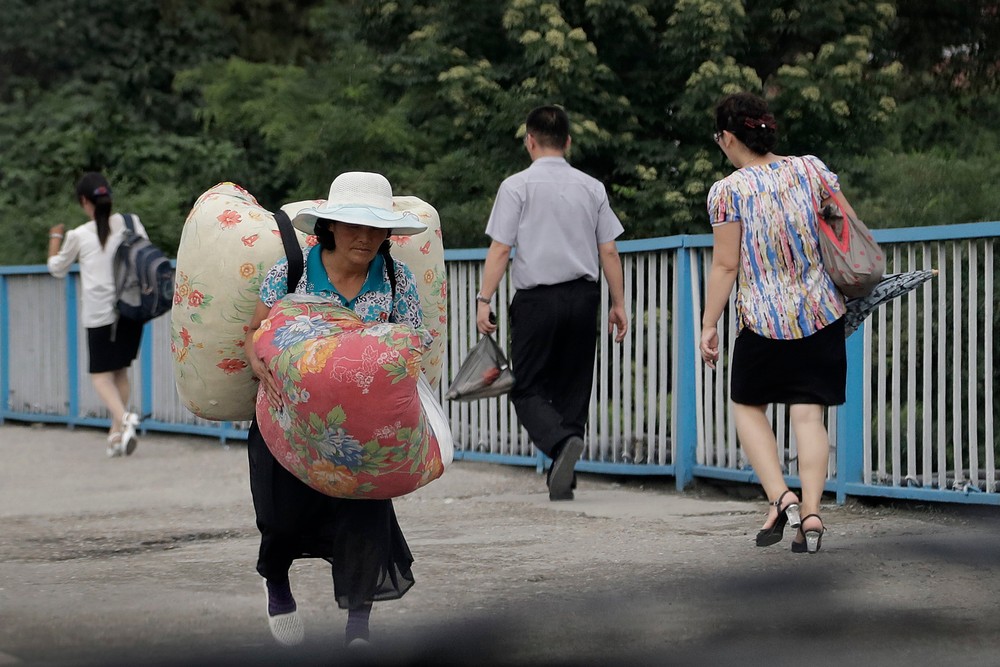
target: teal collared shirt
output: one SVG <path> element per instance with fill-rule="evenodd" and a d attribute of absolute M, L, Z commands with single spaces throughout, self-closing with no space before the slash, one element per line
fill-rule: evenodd
<path fill-rule="evenodd" d="M 349 308 L 354 309 L 358 300 L 367 292 L 376 291 L 383 291 L 386 283 L 385 272 L 385 262 L 381 254 L 377 254 L 370 264 L 366 279 L 359 292 L 353 299 L 348 300 L 332 285 L 326 270 L 322 263 L 321 247 L 317 245 L 311 248 L 308 255 L 306 265 L 306 279 L 314 292 L 322 296 L 330 296 L 335 295 L 339 301 Z"/>

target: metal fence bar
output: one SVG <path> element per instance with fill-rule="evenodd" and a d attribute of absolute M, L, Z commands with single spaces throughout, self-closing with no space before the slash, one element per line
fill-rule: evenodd
<path fill-rule="evenodd" d="M 862 484 L 873 484 L 873 453 L 871 444 L 873 440 L 873 409 L 870 389 L 873 380 L 871 366 L 863 361 L 871 358 L 873 344 L 872 327 L 866 326 L 848 338 L 848 353 L 852 352 L 850 346 L 852 340 L 856 341 L 859 335 L 862 339 L 861 356 L 862 361 L 861 366 L 863 370 L 862 374 L 863 380 L 861 386 L 857 389 L 863 403 L 862 414 L 862 442 L 870 445 L 862 447 L 863 452 L 862 461 Z M 848 377 L 850 383 L 852 367 L 850 356 L 849 358 Z M 842 431 L 846 433 L 856 432 L 845 427 Z M 847 411 L 844 411 L 845 420 Z"/>
<path fill-rule="evenodd" d="M 918 442 L 916 432 L 916 409 L 907 409 L 906 414 L 906 480 L 917 480 Z M 906 296 L 906 323 L 907 343 L 906 352 L 908 361 L 916 358 L 917 332 L 916 291 L 911 291 Z M 906 406 L 920 406 L 917 397 L 917 381 L 915 369 L 912 365 L 908 365 L 906 375 Z M 907 270 L 913 270 L 915 266 L 914 245 L 906 247 L 907 255 Z"/>
<path fill-rule="evenodd" d="M 995 448 L 992 444 L 997 442 L 995 438 L 993 406 L 995 406 L 994 397 L 994 332 L 993 328 L 994 316 L 994 300 L 996 295 L 994 265 L 995 260 L 993 240 L 987 240 L 984 267 L 984 335 L 984 368 L 985 380 L 984 384 L 985 426 L 984 440 L 985 444 L 986 492 L 993 493 L 997 491 Z"/>
<path fill-rule="evenodd" d="M 625 441 L 621 459 L 626 462 L 634 462 L 642 457 L 641 452 L 643 448 L 639 441 L 647 436 L 648 432 L 645 428 L 645 408 L 650 402 L 651 395 L 647 398 L 646 383 L 648 379 L 648 348 L 645 337 L 649 332 L 649 314 L 652 307 L 647 300 L 647 283 L 648 285 L 647 254 L 640 254 L 634 258 L 635 293 L 634 297 L 635 311 L 632 316 L 633 326 L 629 327 L 634 346 L 634 355 L 624 354 L 625 360 L 630 360 L 634 367 L 634 373 L 625 372 L 625 378 L 634 377 L 632 391 L 627 393 L 625 408 L 630 416 L 631 426 L 626 422 Z M 606 337 L 603 329 L 600 335 Z"/>
<path fill-rule="evenodd" d="M 921 431 L 923 447 L 922 452 L 922 478 L 925 484 L 929 484 L 934 477 L 933 469 L 934 459 L 934 442 L 932 428 L 933 395 L 932 390 L 932 341 L 934 337 L 933 329 L 932 284 L 928 283 L 920 288 L 922 303 L 922 353 L 923 357 L 922 370 L 922 392 L 921 396 L 922 414 L 922 427 Z M 922 267 L 928 269 L 931 265 L 931 249 L 929 244 L 922 244 Z"/>
<path fill-rule="evenodd" d="M 674 465 L 678 458 L 678 447 L 679 435 L 677 427 L 678 420 L 672 417 L 678 414 L 677 388 L 679 384 L 679 364 L 670 362 L 679 358 L 680 335 L 678 317 L 668 317 L 668 312 L 676 312 L 681 299 L 688 300 L 690 296 L 690 289 L 685 290 L 682 276 L 686 274 L 689 281 L 693 279 L 693 275 L 696 269 L 688 256 L 689 271 L 682 272 L 679 263 L 672 261 L 676 255 L 661 252 L 660 265 L 660 295 L 669 295 L 671 308 L 660 307 L 659 314 L 661 336 L 659 342 L 660 366 L 662 381 L 658 415 L 660 428 L 658 444 L 659 457 L 656 462 L 660 465 Z M 697 442 L 697 432 L 693 436 Z"/>
<path fill-rule="evenodd" d="M 978 253 L 976 244 L 970 244 L 968 252 L 968 283 L 971 287 L 968 291 L 967 320 L 967 365 L 965 374 L 967 385 L 967 428 L 969 448 L 968 454 L 969 482 L 978 486 L 979 480 L 978 439 L 978 414 L 977 387 L 979 379 L 977 369 L 978 347 L 978 302 L 977 298 L 978 286 Z"/>
<path fill-rule="evenodd" d="M 948 467 L 947 454 L 946 392 L 943 381 L 946 377 L 947 326 L 942 326 L 946 305 L 947 284 L 951 277 L 946 266 L 946 249 L 944 243 L 938 243 L 937 248 L 938 265 L 941 272 L 938 277 L 938 305 L 939 321 L 937 339 L 937 402 L 937 445 L 938 473 L 937 488 L 947 488 L 947 471 Z"/>
<path fill-rule="evenodd" d="M 960 275 L 960 249 L 958 244 L 954 244 L 952 253 L 953 271 L 952 285 L 953 289 L 952 300 L 953 323 L 952 330 L 952 407 L 953 423 L 952 444 L 953 442 L 955 479 L 956 484 L 964 468 L 962 444 L 962 385 L 961 370 L 962 348 L 962 332 L 964 328 L 962 320 L 962 293 Z"/>
<path fill-rule="evenodd" d="M 890 411 L 891 447 L 891 478 L 893 486 L 899 486 L 902 478 L 902 457 L 901 408 L 902 404 L 901 383 L 902 364 L 901 359 L 902 300 L 897 298 L 888 304 L 888 308 L 891 312 L 891 407 Z M 896 267 L 900 266 L 900 247 L 893 247 L 892 256 L 892 266 Z"/>

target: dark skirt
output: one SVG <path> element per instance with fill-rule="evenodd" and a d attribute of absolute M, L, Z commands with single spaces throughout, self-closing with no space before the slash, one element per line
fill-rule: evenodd
<path fill-rule="evenodd" d="M 784 404 L 815 404 L 827 406 L 844 404 L 845 400 L 847 366 L 844 319 L 842 318 L 810 336 L 801 339 L 781 340 L 765 338 L 746 328 L 739 333 L 733 347 L 730 397 L 734 403 L 749 405 Z"/>
<path fill-rule="evenodd" d="M 115 324 L 87 329 L 87 333 L 89 356 L 89 372 L 93 374 L 114 371 L 129 367 L 138 355 L 143 328 L 143 324 L 126 318 L 119 318 Z"/>
<path fill-rule="evenodd" d="M 373 601 L 398 599 L 414 584 L 411 568 L 413 558 L 397 521 L 391 500 L 358 500 L 333 498 L 316 491 L 302 482 L 278 463 L 270 452 L 254 420 L 249 430 L 248 447 L 251 491 L 261 540 L 257 568 L 260 576 L 278 581 L 286 579 L 293 560 L 301 558 L 323 558 L 331 564 L 336 601 L 342 609 L 355 609 Z"/>

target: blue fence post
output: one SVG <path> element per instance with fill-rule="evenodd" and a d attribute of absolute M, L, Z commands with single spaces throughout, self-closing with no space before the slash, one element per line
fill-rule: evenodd
<path fill-rule="evenodd" d="M 79 367 L 77 356 L 78 342 L 78 311 L 76 298 L 78 274 L 72 271 L 67 277 L 65 281 L 66 315 L 67 366 L 68 408 L 68 425 L 72 428 L 76 423 L 79 417 L 80 394 Z"/>
<path fill-rule="evenodd" d="M 10 379 L 10 358 L 9 351 L 10 347 L 8 339 L 10 330 L 8 293 L 6 276 L 0 274 L 0 425 L 4 425 L 4 417 L 9 405 Z"/>
<path fill-rule="evenodd" d="M 837 426 L 838 440 L 836 450 L 836 496 L 838 505 L 846 501 L 848 484 L 863 482 L 863 446 L 861 436 L 864 431 L 864 380 L 863 376 L 864 350 L 864 327 L 868 325 L 864 324 L 846 340 L 847 358 L 847 380 L 845 404 L 838 409 L 837 418 Z"/>
<path fill-rule="evenodd" d="M 153 343 L 153 324 L 152 320 L 144 324 L 141 345 L 142 395 L 140 409 L 140 417 L 144 420 L 152 414 L 153 398 L 153 358 L 154 354 Z"/>
<path fill-rule="evenodd" d="M 676 410 L 672 417 L 676 424 L 677 442 L 675 446 L 675 482 L 677 490 L 683 490 L 693 483 L 697 454 L 697 439 L 695 373 L 700 362 L 697 357 L 694 337 L 695 317 L 692 295 L 693 284 L 691 276 L 692 262 L 691 256 L 694 251 L 682 242 L 678 251 L 675 272 L 679 297 L 677 306 L 678 310 L 675 314 L 678 334 L 677 385 L 674 389 Z"/>

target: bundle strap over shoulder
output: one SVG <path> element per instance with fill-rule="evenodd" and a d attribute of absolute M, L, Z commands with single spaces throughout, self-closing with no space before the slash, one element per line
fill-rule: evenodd
<path fill-rule="evenodd" d="M 295 292 L 304 270 L 304 262 L 302 252 L 293 226 L 289 217 L 284 211 L 279 209 L 274 215 L 280 234 L 288 264 L 288 283 L 287 292 L 290 294 Z"/>

